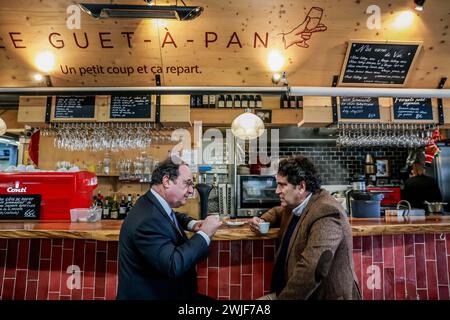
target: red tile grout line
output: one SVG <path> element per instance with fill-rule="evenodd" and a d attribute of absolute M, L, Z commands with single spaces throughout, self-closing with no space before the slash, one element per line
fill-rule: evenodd
<path fill-rule="evenodd" d="M 425 244 L 424 245 L 424 254 L 425 262 L 424 260 L 425 268 L 425 273 L 426 286 L 427 300 L 429 300 L 429 287 L 428 274 L 427 269 L 428 269 L 427 265 L 426 250 L 426 241 L 425 234 L 423 234 Z M 436 254 L 436 250 L 435 253 L 435 257 L 437 257 Z M 437 277 L 437 272 L 436 275 Z"/>
<path fill-rule="evenodd" d="M 6 272 L 6 262 L 7 254 L 8 242 L 8 238 L 6 241 L 6 245 L 5 256 L 4 262 L 3 271 L 2 283 L 0 283 L 0 299 L 3 299 L 3 291 L 5 278 Z"/>
<path fill-rule="evenodd" d="M 404 279 L 405 279 L 404 283 L 405 301 L 408 297 L 407 286 L 407 278 L 406 261 L 406 251 L 405 253 L 406 248 L 406 244 L 404 234 L 401 235 L 402 237 L 403 255 L 404 257 Z"/>
<path fill-rule="evenodd" d="M 20 241 L 19 240 L 15 240 L 17 241 L 17 245 L 16 256 L 15 266 L 17 266 L 18 262 L 19 252 L 20 245 Z M 12 295 L 12 299 L 14 299 L 16 288 L 17 273 L 17 269 L 15 270 L 14 281 L 14 287 Z"/>
<path fill-rule="evenodd" d="M 228 249 L 229 254 L 228 265 L 228 280 L 229 278 L 228 285 L 228 292 L 229 290 L 228 300 L 231 300 L 231 242 L 232 241 L 228 240 L 228 245 L 229 251 Z"/>
<path fill-rule="evenodd" d="M 449 271 L 450 265 L 448 263 L 448 259 L 449 255 L 447 255 L 447 238 L 450 234 L 444 234 L 444 242 L 445 254 L 446 260 L 445 258 L 446 268 L 448 280 L 447 286 L 449 290 L 449 295 L 450 293 L 450 277 L 448 275 L 450 274 Z"/>
<path fill-rule="evenodd" d="M 382 297 L 384 301 L 385 299 L 385 278 L 384 261 L 384 248 L 383 235 L 379 235 L 379 236 L 381 240 L 381 248 L 380 246 L 381 254 L 381 262 L 382 268 L 379 269 L 383 270 L 382 286 L 381 291 L 382 289 Z"/>
<path fill-rule="evenodd" d="M 440 300 L 439 291 L 439 281 L 438 277 L 437 262 L 437 252 L 436 248 L 437 244 L 436 235 L 438 234 L 435 234 L 434 237 L 434 247 L 436 262 L 434 265 L 435 267 L 436 285 L 437 294 L 438 300 Z M 440 235 L 442 234 L 439 234 L 439 238 L 440 240 Z M 427 298 L 429 299 L 428 295 Z M 428 281 L 427 284 L 428 286 Z M 428 294 L 428 289 L 427 292 Z"/>
<path fill-rule="evenodd" d="M 240 283 L 240 294 L 239 298 L 241 301 L 242 297 L 243 284 L 242 273 L 242 258 L 243 254 L 242 245 L 242 240 L 239 240 L 240 250 L 240 259 L 241 263 L 239 265 Z"/>
<path fill-rule="evenodd" d="M 37 281 L 36 298 L 37 299 L 39 291 L 40 275 L 40 266 L 42 250 L 42 239 L 38 239 L 37 241 L 39 241 L 39 251 L 37 267 Z"/>
<path fill-rule="evenodd" d="M 29 273 L 30 257 L 31 252 L 30 251 L 31 245 L 31 241 L 33 241 L 33 239 L 30 239 L 28 242 L 28 256 L 26 272 L 25 286 L 24 299 L 24 300 L 26 299 L 26 295 L 28 290 L 28 277 Z"/>
<path fill-rule="evenodd" d="M 51 239 L 49 244 L 50 246 L 50 255 L 49 264 L 48 281 L 48 289 L 47 296 L 45 300 L 49 300 L 50 287 L 51 271 L 51 264 L 53 253 L 53 247 L 52 242 L 53 244 L 53 239 Z"/>

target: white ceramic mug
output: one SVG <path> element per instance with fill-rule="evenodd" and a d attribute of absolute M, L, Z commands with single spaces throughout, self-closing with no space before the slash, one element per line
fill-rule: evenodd
<path fill-rule="evenodd" d="M 261 222 L 263 223 L 259 223 L 259 229 L 261 234 L 265 234 L 268 233 L 270 226 L 270 222 Z"/>

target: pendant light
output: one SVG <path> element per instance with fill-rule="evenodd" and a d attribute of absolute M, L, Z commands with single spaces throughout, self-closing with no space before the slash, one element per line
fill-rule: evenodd
<path fill-rule="evenodd" d="M 247 140 L 252 140 L 257 138 L 261 136 L 264 132 L 265 128 L 263 121 L 259 117 L 254 114 L 250 108 L 247 108 L 245 112 L 234 119 L 231 126 L 231 130 L 234 136 L 240 139 L 244 140 L 249 139 Z"/>

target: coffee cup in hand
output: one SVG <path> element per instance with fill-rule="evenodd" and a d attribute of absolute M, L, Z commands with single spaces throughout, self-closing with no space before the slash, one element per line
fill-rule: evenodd
<path fill-rule="evenodd" d="M 263 222 L 259 223 L 259 231 L 261 234 L 265 234 L 268 233 L 270 226 L 270 222 Z"/>

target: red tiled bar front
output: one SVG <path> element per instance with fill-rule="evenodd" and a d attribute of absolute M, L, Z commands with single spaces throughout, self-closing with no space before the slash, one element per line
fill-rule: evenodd
<path fill-rule="evenodd" d="M 117 241 L 104 241 L 84 239 L 41 239 L 21 237 L 13 238 L 3 235 L 0 226 L 0 237 L 8 239 L 0 239 L 0 299 L 21 299 L 115 299 L 117 284 L 117 262 L 118 252 Z M 363 236 L 355 235 L 353 253 L 356 271 L 364 299 L 449 299 L 450 257 L 450 232 L 432 233 L 401 234 L 387 234 Z M 198 265 L 198 284 L 200 292 L 217 299 L 254 299 L 268 292 L 274 257 L 276 239 L 259 239 L 255 240 L 221 240 L 212 242 L 209 258 Z"/>

